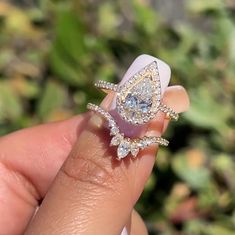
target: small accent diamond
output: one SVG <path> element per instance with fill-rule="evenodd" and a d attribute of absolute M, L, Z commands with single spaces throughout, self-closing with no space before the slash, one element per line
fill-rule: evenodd
<path fill-rule="evenodd" d="M 133 142 L 131 145 L 131 153 L 135 158 L 139 152 L 139 147 L 138 149 L 137 143 Z"/>
<path fill-rule="evenodd" d="M 130 151 L 130 142 L 126 140 L 123 140 L 118 147 L 117 151 L 117 155 L 119 159 L 126 157 Z"/>
<path fill-rule="evenodd" d="M 114 126 L 112 126 L 110 131 L 110 135 L 115 135 L 119 133 L 119 131 L 118 127 Z"/>
<path fill-rule="evenodd" d="M 123 136 L 120 134 L 118 134 L 114 136 L 111 140 L 110 145 L 113 146 L 118 146 L 121 142 L 123 140 Z"/>

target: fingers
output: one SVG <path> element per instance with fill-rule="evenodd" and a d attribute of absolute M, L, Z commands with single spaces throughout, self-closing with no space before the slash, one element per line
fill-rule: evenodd
<path fill-rule="evenodd" d="M 35 209 L 38 205 L 38 200 L 42 199 L 47 191 L 49 186 L 66 158 L 71 150 L 72 146 L 77 138 L 81 130 L 86 118 L 85 115 L 65 121 L 48 124 L 15 132 L 4 137 L 0 138 L 0 147 L 1 151 L 0 156 L 0 214 L 2 215 L 0 221 L 1 234 L 13 235 L 22 234 L 31 217 L 34 213 Z"/>
<path fill-rule="evenodd" d="M 46 196 L 41 207 L 25 234 L 97 234 L 120 234 L 132 212 L 133 207 L 140 195 L 153 166 L 157 146 L 143 150 L 135 160 L 128 158 L 117 162 L 115 148 L 109 147 L 110 138 L 109 134 L 104 126 L 104 122 L 102 118 L 96 114 L 90 113 L 91 117 L 85 128 L 81 133 L 73 149 L 65 163 L 59 172 L 52 186 Z M 159 134 L 162 132 L 165 114 L 159 113 L 156 119 L 146 128 L 146 132 L 154 131 Z M 103 106 L 107 109 L 112 105 L 109 94 Z M 124 131 L 131 133 L 129 128 Z"/>
<path fill-rule="evenodd" d="M 137 211 L 133 210 L 131 217 L 131 223 L 129 235 L 148 235 L 148 232 L 145 224 L 143 220 L 140 215 L 139 215 Z"/>
<path fill-rule="evenodd" d="M 164 94 L 163 99 L 163 103 L 165 103 L 170 107 L 174 107 L 174 111 L 178 113 L 181 113 L 186 111 L 189 109 L 190 103 L 188 95 L 184 87 L 183 87 L 179 85 L 174 85 L 176 86 L 171 86 L 167 88 Z M 174 104 L 178 103 L 177 104 L 177 105 Z"/>
<path fill-rule="evenodd" d="M 189 109 L 190 103 L 188 95 L 185 89 L 181 86 L 177 85 L 178 86 L 172 86 L 167 88 L 164 94 L 163 101 L 163 103 L 167 104 L 168 106 L 173 108 L 175 112 L 179 113 L 187 111 Z M 167 127 L 169 123 L 169 119 L 165 119 L 164 122 L 163 129 L 163 133 L 165 132 Z M 176 104 L 178 105 L 175 105 Z"/>
<path fill-rule="evenodd" d="M 134 208 L 133 210 L 128 221 L 126 225 L 123 229 L 121 235 L 148 235 L 148 232 L 145 224 L 143 220 L 139 214 Z"/>

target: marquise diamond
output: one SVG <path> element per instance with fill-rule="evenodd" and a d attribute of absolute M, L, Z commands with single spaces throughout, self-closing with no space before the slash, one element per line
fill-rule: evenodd
<path fill-rule="evenodd" d="M 131 150 L 130 150 L 132 155 L 135 157 L 137 156 L 139 152 L 139 148 L 136 143 L 132 143 L 131 146 Z"/>
<path fill-rule="evenodd" d="M 123 141 L 122 141 L 118 147 L 117 151 L 117 155 L 119 159 L 123 158 L 127 156 L 131 149 L 130 142 L 126 140 L 125 140 Z"/>
<path fill-rule="evenodd" d="M 123 136 L 120 134 L 118 134 L 114 136 L 111 140 L 110 145 L 113 146 L 118 146 L 121 142 L 123 140 Z"/>

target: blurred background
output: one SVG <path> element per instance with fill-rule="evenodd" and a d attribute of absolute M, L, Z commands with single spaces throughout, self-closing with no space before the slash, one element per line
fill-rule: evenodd
<path fill-rule="evenodd" d="M 60 120 L 85 111 L 86 103 L 90 101 L 98 103 L 104 96 L 91 85 L 97 78 L 117 83 L 135 57 L 143 53 L 154 55 L 166 61 L 172 68 L 172 84 L 182 84 L 189 91 L 191 102 L 191 109 L 183 115 L 177 123 L 172 122 L 165 136 L 171 141 L 169 148 L 161 148 L 154 171 L 136 208 L 143 217 L 151 234 L 172 235 L 234 235 L 235 231 L 235 71 L 235 0 L 167 0 L 132 0 L 128 1 L 80 0 L 57 1 L 41 0 L 1 0 L 0 5 L 0 134 L 3 135 L 15 130 L 44 122 Z"/>

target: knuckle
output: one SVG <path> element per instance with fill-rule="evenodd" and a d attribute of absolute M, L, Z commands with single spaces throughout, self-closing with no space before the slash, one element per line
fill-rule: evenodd
<path fill-rule="evenodd" d="M 107 188 L 105 189 L 113 190 L 115 179 L 115 177 L 112 172 L 111 169 L 107 169 L 103 164 L 94 158 L 88 158 L 82 157 L 79 155 L 74 156 L 76 157 L 70 157 L 66 162 L 62 168 L 61 170 L 66 176 L 75 181 L 81 184 L 87 184 L 93 186 L 97 188 Z"/>

